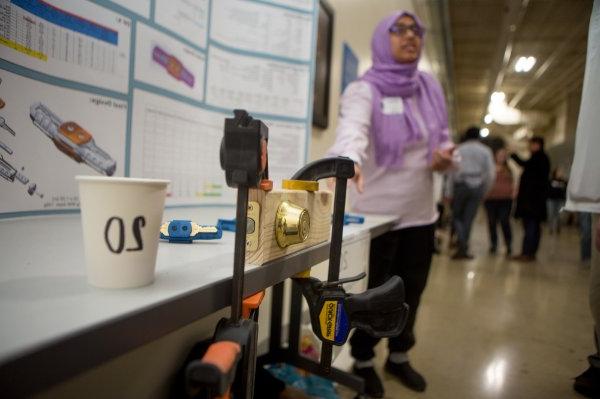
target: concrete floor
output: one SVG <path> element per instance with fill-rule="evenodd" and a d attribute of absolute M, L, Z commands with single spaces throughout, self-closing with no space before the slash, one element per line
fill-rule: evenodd
<path fill-rule="evenodd" d="M 589 267 L 579 262 L 579 237 L 575 228 L 565 228 L 560 236 L 550 236 L 545 231 L 537 263 L 522 264 L 507 260 L 503 255 L 487 256 L 488 242 L 484 218 L 479 214 L 472 236 L 472 252 L 477 258 L 471 261 L 451 261 L 447 253 L 435 256 L 427 288 L 423 296 L 416 327 L 417 345 L 410 353 L 411 361 L 416 369 L 423 373 L 429 383 L 425 393 L 415 393 L 405 388 L 391 376 L 381 371 L 387 355 L 386 342 L 378 344 L 376 361 L 377 367 L 384 379 L 387 398 L 579 398 L 572 388 L 572 379 L 587 367 L 586 356 L 593 351 L 592 322 L 587 300 Z M 352 362 L 346 347 L 335 363 L 341 368 L 350 369 Z M 514 226 L 515 239 L 514 252 L 520 249 L 520 226 Z M 341 398 L 353 398 L 354 394 L 343 388 L 339 388 Z"/>

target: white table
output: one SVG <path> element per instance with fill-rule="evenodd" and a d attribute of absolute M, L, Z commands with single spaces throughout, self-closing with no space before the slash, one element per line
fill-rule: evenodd
<path fill-rule="evenodd" d="M 0 385 L 7 397 L 22 396 L 38 391 L 149 342 L 230 305 L 234 234 L 225 231 L 221 240 L 195 242 L 189 245 L 160 242 L 155 283 L 139 289 L 113 290 L 93 288 L 86 283 L 80 215 L 57 216 L 0 220 Z M 263 290 L 327 259 L 330 244 L 324 243 L 276 260 L 260 267 L 246 266 L 245 296 Z M 163 220 L 189 219 L 202 224 L 215 224 L 218 218 L 234 218 L 235 207 L 167 209 Z M 388 231 L 395 222 L 395 217 L 368 215 L 364 224 L 344 226 L 344 241 L 366 233 L 373 237 Z"/>

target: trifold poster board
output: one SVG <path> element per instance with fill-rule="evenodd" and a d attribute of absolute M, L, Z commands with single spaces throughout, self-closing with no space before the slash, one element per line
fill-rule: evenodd
<path fill-rule="evenodd" d="M 234 191 L 226 187 L 218 156 L 224 118 L 232 116 L 232 108 L 243 108 L 269 125 L 270 176 L 276 183 L 302 166 L 307 159 L 307 143 L 311 124 L 312 80 L 315 49 L 315 0 L 4 0 L 0 1 L 0 218 L 78 211 L 79 202 L 75 175 L 125 176 L 170 179 L 167 206 L 234 204 Z"/>

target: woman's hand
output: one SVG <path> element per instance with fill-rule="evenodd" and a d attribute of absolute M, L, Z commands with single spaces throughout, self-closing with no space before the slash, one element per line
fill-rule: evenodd
<path fill-rule="evenodd" d="M 363 193 L 364 191 L 364 181 L 361 169 L 359 165 L 355 163 L 354 166 L 355 174 L 353 178 L 351 180 L 356 186 L 356 188 L 359 193 Z M 327 179 L 327 185 L 330 190 L 334 190 L 335 186 L 335 180 L 334 178 L 331 178 Z"/>
<path fill-rule="evenodd" d="M 456 147 L 453 146 L 446 149 L 441 150 L 437 149 L 434 152 L 432 156 L 432 162 L 431 166 L 434 171 L 442 172 L 448 170 L 453 164 L 453 153 Z"/>
<path fill-rule="evenodd" d="M 354 166 L 355 174 L 352 180 L 356 186 L 357 190 L 360 194 L 364 192 L 364 181 L 362 171 L 359 165 L 355 163 Z"/>

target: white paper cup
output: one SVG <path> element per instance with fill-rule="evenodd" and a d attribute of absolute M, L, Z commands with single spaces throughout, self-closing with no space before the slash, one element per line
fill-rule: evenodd
<path fill-rule="evenodd" d="M 130 288 L 151 284 L 154 280 L 157 251 L 168 180 L 89 176 L 76 176 L 79 186 L 79 190 L 86 266 L 88 281 L 91 285 L 106 288 Z"/>

